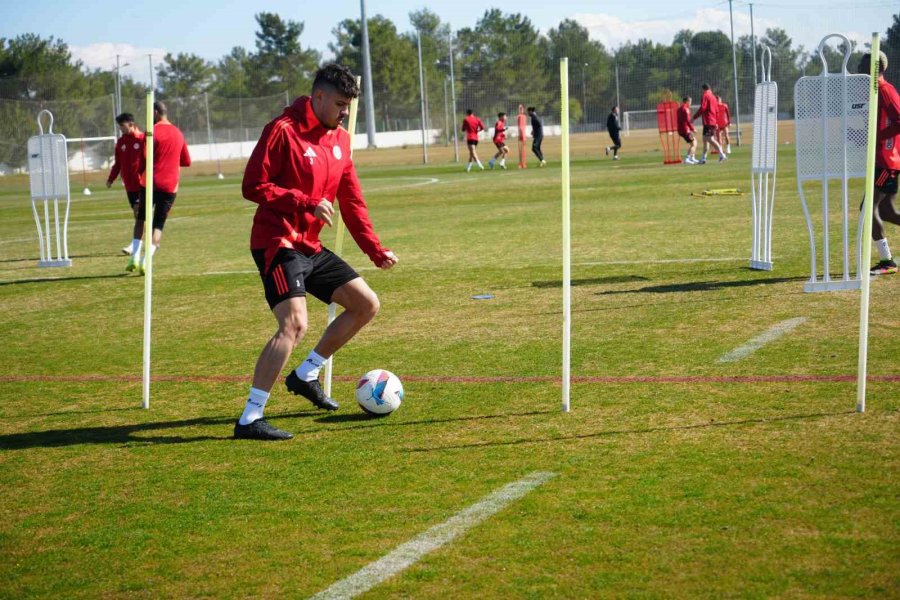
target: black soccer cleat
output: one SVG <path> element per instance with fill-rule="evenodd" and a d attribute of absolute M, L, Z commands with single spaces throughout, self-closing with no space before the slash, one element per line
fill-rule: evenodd
<path fill-rule="evenodd" d="M 310 382 L 303 381 L 297 376 L 294 370 L 285 378 L 285 385 L 290 392 L 296 395 L 300 395 L 311 401 L 316 407 L 331 411 L 338 410 L 339 406 L 334 400 L 325 394 L 318 380 L 314 380 Z"/>
<path fill-rule="evenodd" d="M 290 433 L 277 428 L 268 423 L 264 418 L 260 418 L 246 425 L 241 425 L 239 421 L 235 423 L 234 432 L 234 439 L 250 439 L 271 441 L 292 439 L 293 435 Z"/>

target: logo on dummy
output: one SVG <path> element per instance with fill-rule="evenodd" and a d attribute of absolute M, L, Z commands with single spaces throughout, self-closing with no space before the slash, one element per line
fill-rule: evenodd
<path fill-rule="evenodd" d="M 866 107 L 866 103 L 853 103 L 851 106 L 851 110 L 857 110 L 862 109 L 865 105 Z"/>
<path fill-rule="evenodd" d="M 335 159 L 340 160 L 342 159 L 342 152 L 340 147 L 336 145 L 334 145 L 332 151 L 335 158 Z"/>

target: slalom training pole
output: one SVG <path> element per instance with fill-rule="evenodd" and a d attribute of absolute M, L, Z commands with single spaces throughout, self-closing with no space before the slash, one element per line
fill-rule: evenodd
<path fill-rule="evenodd" d="M 350 158 L 352 161 L 353 147 L 353 140 L 355 132 L 358 110 L 358 97 L 351 100 L 348 129 L 350 140 Z M 339 210 L 335 212 L 335 221 L 336 235 L 334 252 L 337 256 L 341 256 L 342 252 L 344 225 Z M 334 355 L 328 359 L 325 365 L 324 386 L 324 391 L 327 396 L 331 396 L 331 389 Z M 331 302 L 328 307 L 327 323 L 330 325 L 336 317 L 337 303 Z M 356 78 L 357 88 L 360 85 L 361 79 L 358 75 Z"/>
<path fill-rule="evenodd" d="M 571 245 L 570 222 L 570 170 L 569 147 L 569 124 L 568 57 L 563 57 L 560 62 L 561 104 L 561 115 L 560 124 L 561 128 L 562 216 L 562 233 L 563 279 L 562 283 L 563 299 L 562 384 L 562 412 L 570 412 L 570 391 L 571 369 L 570 365 L 571 343 Z"/>
<path fill-rule="evenodd" d="M 865 412 L 865 403 L 867 368 L 868 329 L 870 290 L 870 276 L 868 272 L 871 259 L 872 211 L 874 196 L 874 180 L 876 143 L 879 60 L 880 41 L 879 33 L 872 33 L 870 72 L 871 79 L 869 105 L 867 151 L 867 160 L 863 209 L 862 256 L 859 275 L 861 284 L 858 371 L 856 412 Z"/>
<path fill-rule="evenodd" d="M 147 103 L 146 108 L 147 120 L 146 135 L 145 200 L 144 204 L 145 214 L 144 248 L 145 280 L 144 309 L 144 330 L 143 343 L 142 408 L 149 409 L 150 403 L 150 367 L 151 345 L 152 279 L 152 252 L 153 214 L 154 210 L 153 201 L 153 163 L 154 159 L 153 136 L 153 106 L 155 101 L 154 90 L 147 92 Z"/>

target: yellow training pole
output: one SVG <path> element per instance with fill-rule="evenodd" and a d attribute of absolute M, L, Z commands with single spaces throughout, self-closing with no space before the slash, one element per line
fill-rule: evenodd
<path fill-rule="evenodd" d="M 870 293 L 870 276 L 868 271 L 871 258 L 872 212 L 873 208 L 877 117 L 878 85 L 880 40 L 877 31 L 872 36 L 870 69 L 871 83 L 870 89 L 867 152 L 867 162 L 865 184 L 865 197 L 862 211 L 863 219 L 861 272 L 859 275 L 861 282 L 858 372 L 856 412 L 865 412 L 869 307 Z"/>
<path fill-rule="evenodd" d="M 350 159 L 352 160 L 353 141 L 356 125 L 358 109 L 358 97 L 351 101 L 348 127 L 348 131 L 350 138 Z M 340 215 L 340 210 L 335 212 L 334 223 L 335 221 L 336 235 L 334 253 L 339 257 L 342 253 L 344 225 Z M 332 355 L 328 360 L 325 366 L 324 384 L 324 391 L 327 396 L 331 396 L 331 389 L 333 365 L 334 358 Z M 327 321 L 329 325 L 336 317 L 337 304 L 332 302 L 328 307 L 328 316 Z M 359 87 L 361 78 L 356 78 L 357 87 Z M 372 126 L 372 124 L 367 124 L 367 126 Z"/>
<path fill-rule="evenodd" d="M 562 288 L 563 292 L 563 323 L 562 408 L 563 412 L 570 412 L 570 388 L 571 320 L 571 244 L 570 221 L 570 170 L 569 147 L 569 109 L 568 76 L 568 57 L 563 57 L 560 62 L 561 102 L 561 139 L 562 151 L 561 155 L 562 185 L 562 238 L 563 272 Z"/>
<path fill-rule="evenodd" d="M 154 210 L 153 201 L 153 162 L 154 158 L 153 145 L 153 120 L 154 90 L 147 92 L 146 112 L 147 116 L 146 138 L 145 197 L 144 205 L 145 212 L 144 253 L 145 274 L 144 317 L 142 395 L 142 405 L 143 409 L 149 409 L 150 399 L 150 372 L 151 336 L 152 280 L 152 254 L 153 214 Z"/>

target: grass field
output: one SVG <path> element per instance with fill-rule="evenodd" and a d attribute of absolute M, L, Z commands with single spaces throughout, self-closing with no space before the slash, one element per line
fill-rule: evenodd
<path fill-rule="evenodd" d="M 73 194 L 69 269 L 37 269 L 38 248 L 25 177 L 0 178 L 0 486 L 0 598 L 299 598 L 317 594 L 506 485 L 538 471 L 557 475 L 362 596 L 366 598 L 900 597 L 900 497 L 898 493 L 900 380 L 897 275 L 872 282 L 868 412 L 854 413 L 859 293 L 803 294 L 809 274 L 808 240 L 794 177 L 793 145 L 780 148 L 772 273 L 749 271 L 750 196 L 698 198 L 691 191 L 749 186 L 749 147 L 739 148 L 725 165 L 663 167 L 651 136 L 627 138 L 621 162 L 602 158 L 604 137 L 588 134 L 573 140 L 572 189 L 573 306 L 572 413 L 560 413 L 561 317 L 561 245 L 558 140 L 547 139 L 548 168 L 464 174 L 445 148 L 432 150 L 432 166 L 416 166 L 420 150 L 362 151 L 356 157 L 377 232 L 402 261 L 389 273 L 375 270 L 351 242 L 345 254 L 381 296 L 382 312 L 336 359 L 338 413 L 324 414 L 276 387 L 267 409 L 269 420 L 297 436 L 284 444 L 230 440 L 233 423 L 242 410 L 254 361 L 275 327 L 247 248 L 254 205 L 240 198 L 240 163 L 220 182 L 209 164 L 187 170 L 154 267 L 153 381 L 151 410 L 140 409 L 143 278 L 125 274 L 120 248 L 130 239 L 131 221 L 122 189 L 105 190 L 101 174 L 91 174 L 92 197 Z M 355 378 L 376 366 L 396 372 L 406 384 L 406 402 L 387 419 L 368 419 L 354 404 Z M 732 363 L 718 359 L 781 322 L 806 318 L 787 334 Z M 325 323 L 325 307 L 312 304 L 310 332 L 289 366 L 302 360 Z"/>

